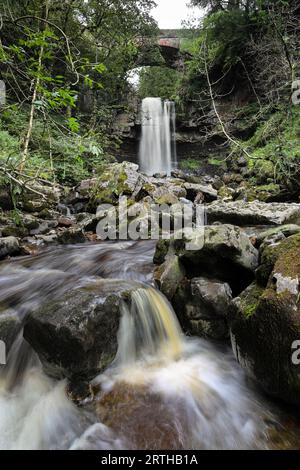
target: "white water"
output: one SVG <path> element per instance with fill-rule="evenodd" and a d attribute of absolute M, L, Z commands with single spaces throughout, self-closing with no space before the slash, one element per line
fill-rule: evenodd
<path fill-rule="evenodd" d="M 135 290 L 130 308 L 124 303 L 118 338 L 118 352 L 112 366 L 93 381 L 96 397 L 78 409 L 66 395 L 66 382 L 58 382 L 46 377 L 35 354 L 22 338 L 22 332 L 11 350 L 7 367 L 0 375 L 0 449 L 211 449 L 250 449 L 271 447 L 268 438 L 268 427 L 275 419 L 268 406 L 248 385 L 242 372 L 228 349 L 219 349 L 205 340 L 187 337 L 183 334 L 171 306 L 160 293 L 149 285 L 153 250 L 152 243 L 124 243 L 92 245 L 56 249 L 33 258 L 26 258 L 2 264 L 0 271 L 0 300 L 24 318 L 27 309 L 32 309 L 75 285 L 93 282 L 101 277 L 110 279 L 122 274 L 123 279 L 140 286 Z"/>
<path fill-rule="evenodd" d="M 176 122 L 175 105 L 173 102 L 169 101 L 162 102 L 161 98 L 145 98 L 142 102 L 142 135 L 140 147 L 140 163 L 141 171 L 151 176 L 156 173 L 165 173 L 169 176 L 173 167 L 176 165 L 175 120 Z"/>

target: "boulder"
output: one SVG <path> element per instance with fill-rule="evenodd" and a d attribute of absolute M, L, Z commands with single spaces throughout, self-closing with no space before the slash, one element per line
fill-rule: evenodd
<path fill-rule="evenodd" d="M 256 244 L 256 245 L 260 246 L 265 240 L 267 240 L 271 239 L 279 234 L 281 234 L 286 238 L 290 237 L 290 236 L 300 232 L 300 227 L 299 225 L 291 224 L 286 224 L 288 225 L 284 225 L 276 227 L 270 228 L 261 232 L 257 235 Z"/>
<path fill-rule="evenodd" d="M 300 232 L 294 235 L 280 241 L 273 243 L 263 245 L 260 250 L 260 263 L 258 268 L 256 272 L 256 278 L 258 283 L 264 287 L 266 286 L 268 282 L 273 269 L 276 262 L 280 256 L 284 256 L 288 252 L 292 252 L 294 249 L 295 257 L 300 243 Z"/>
<path fill-rule="evenodd" d="M 218 225 L 214 226 L 207 226 L 202 229 L 194 230 L 192 234 L 186 233 L 181 239 L 161 240 L 157 243 L 156 250 L 154 257 L 154 263 L 159 264 L 164 262 L 167 255 L 173 253 L 178 255 L 180 263 L 184 268 L 188 278 L 203 276 L 215 277 L 229 284 L 235 294 L 240 292 L 251 283 L 254 278 L 254 272 L 258 265 L 258 251 L 252 244 L 249 238 L 240 228 L 230 225 Z"/>
<path fill-rule="evenodd" d="M 300 405 L 300 372 L 299 355 L 296 351 L 296 362 L 293 358 L 293 353 L 299 348 L 300 332 L 299 280 L 300 276 L 300 236 L 297 234 L 277 244 L 268 254 L 269 274 L 266 286 L 254 283 L 234 300 L 233 308 L 230 314 L 230 327 L 232 347 L 238 361 L 261 385 L 266 392 L 293 404 Z"/>
<path fill-rule="evenodd" d="M 13 237 L 22 238 L 27 236 L 28 234 L 29 236 L 29 230 L 23 226 L 10 225 L 4 226 L 6 227 L 1 228 L 1 231 L 2 237 Z"/>
<path fill-rule="evenodd" d="M 84 243 L 86 240 L 84 232 L 81 226 L 75 226 L 68 229 L 66 228 L 61 228 L 57 233 L 57 241 L 61 244 L 67 244 Z"/>
<path fill-rule="evenodd" d="M 30 213 L 35 212 L 41 212 L 46 210 L 53 209 L 57 208 L 61 195 L 60 190 L 57 188 L 44 185 L 36 183 L 32 183 L 31 187 L 37 192 L 35 192 L 25 189 L 20 198 L 18 205 L 20 208 Z M 45 196 L 43 198 L 41 194 Z"/>
<path fill-rule="evenodd" d="M 295 224 L 300 224 L 300 204 L 292 203 L 267 203 L 256 201 L 251 202 L 239 201 L 230 202 L 216 201 L 207 205 L 206 208 L 208 223 L 220 222 L 234 224 L 239 226 L 256 225 L 272 225 Z"/>
<path fill-rule="evenodd" d="M 0 238 L 0 259 L 2 259 L 8 256 L 17 255 L 20 251 L 20 246 L 18 241 L 17 238 L 16 238 L 12 236 L 8 236 L 10 237 Z"/>
<path fill-rule="evenodd" d="M 127 302 L 130 296 L 130 285 L 120 281 L 103 280 L 88 288 L 79 288 L 67 293 L 58 300 L 53 300 L 30 314 L 27 318 L 24 330 L 24 337 L 38 354 L 46 373 L 56 378 L 68 377 L 71 381 L 76 378 L 89 379 L 105 369 L 114 359 L 117 349 L 117 335 L 120 319 L 122 302 Z"/>
<path fill-rule="evenodd" d="M 185 275 L 185 271 L 182 265 L 180 264 L 178 256 L 174 255 L 168 257 L 161 265 L 156 267 L 154 273 L 154 279 L 158 287 L 165 296 L 166 296 L 171 302 L 177 290 Z"/>
<path fill-rule="evenodd" d="M 184 186 L 187 192 L 187 198 L 192 201 L 194 201 L 199 193 L 202 193 L 204 198 L 205 202 L 210 202 L 216 200 L 218 197 L 218 193 L 216 189 L 211 185 L 196 184 L 190 183 L 185 183 Z"/>
<path fill-rule="evenodd" d="M 128 196 L 134 199 L 141 189 L 144 181 L 142 176 L 138 171 L 138 165 L 128 162 L 124 162 L 120 164 L 118 163 L 107 165 L 101 175 L 92 186 L 89 192 L 90 202 L 89 207 L 94 210 L 101 204 L 115 204 L 118 202 L 118 198 L 123 195 Z"/>
<path fill-rule="evenodd" d="M 183 279 L 173 298 L 173 305 L 179 319 L 184 329 L 191 334 L 198 336 L 214 339 L 224 339 L 228 337 L 228 330 L 227 319 L 232 300 L 232 292 L 229 285 L 218 280 L 203 278 L 195 278 L 191 280 Z"/>

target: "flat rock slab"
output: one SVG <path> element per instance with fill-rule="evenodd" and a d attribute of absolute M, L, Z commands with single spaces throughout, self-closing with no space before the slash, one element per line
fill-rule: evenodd
<path fill-rule="evenodd" d="M 228 223 L 240 226 L 255 225 L 267 225 L 300 224 L 300 204 L 292 203 L 267 203 L 256 201 L 251 202 L 237 201 L 232 202 L 214 201 L 214 202 L 206 206 L 207 219 L 209 224 L 216 222 Z"/>

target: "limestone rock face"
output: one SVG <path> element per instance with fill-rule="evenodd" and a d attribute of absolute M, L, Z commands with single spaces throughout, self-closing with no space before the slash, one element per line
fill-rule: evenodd
<path fill-rule="evenodd" d="M 300 338 L 300 308 L 299 304 L 300 254 L 300 235 L 296 234 L 272 246 L 267 247 L 262 256 L 259 279 L 234 300 L 234 306 L 230 316 L 230 326 L 232 347 L 238 361 L 261 385 L 268 393 L 281 398 L 290 403 L 300 405 L 300 365 L 292 361 L 293 354 Z"/>
<path fill-rule="evenodd" d="M 206 211 L 209 224 L 218 221 L 217 222 L 234 224 L 239 226 L 256 225 L 269 225 L 300 224 L 300 204 L 292 203 L 267 203 L 256 201 L 251 202 L 237 201 L 231 201 L 227 202 L 221 201 L 216 201 L 206 206 Z"/>

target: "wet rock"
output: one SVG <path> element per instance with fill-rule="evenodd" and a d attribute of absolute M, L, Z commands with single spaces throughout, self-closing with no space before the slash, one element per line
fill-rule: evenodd
<path fill-rule="evenodd" d="M 186 197 L 186 190 L 179 184 L 175 184 L 165 181 L 162 185 L 158 186 L 154 186 L 151 182 L 143 186 L 143 187 L 151 197 L 155 203 L 160 204 L 174 204 L 178 203 L 179 198 Z"/>
<path fill-rule="evenodd" d="M 45 234 L 51 230 L 52 229 L 57 227 L 57 222 L 55 221 L 39 221 L 38 226 L 35 228 L 30 230 L 30 234 L 31 236 Z"/>
<path fill-rule="evenodd" d="M 241 292 L 245 287 L 251 283 L 254 277 L 254 272 L 258 265 L 258 251 L 252 244 L 249 238 L 240 228 L 229 225 L 218 225 L 214 226 L 207 226 L 202 229 L 194 230 L 192 234 L 185 233 L 183 239 L 160 240 L 157 245 L 154 260 L 155 264 L 160 264 L 172 253 L 178 255 L 180 262 L 185 269 L 188 277 L 191 278 L 202 276 L 211 276 L 213 272 L 215 277 L 225 282 L 228 282 L 235 293 Z"/>
<path fill-rule="evenodd" d="M 256 225 L 280 225 L 292 223 L 295 224 L 300 224 L 300 204 L 292 203 L 265 203 L 257 201 L 252 202 L 238 201 L 230 202 L 216 201 L 207 205 L 206 208 L 208 223 L 212 223 L 216 221 L 234 224 L 239 226 Z"/>
<path fill-rule="evenodd" d="M 300 276 L 300 238 L 298 234 L 279 243 L 268 255 L 269 268 L 272 264 L 267 281 L 266 287 L 254 283 L 234 301 L 234 307 L 231 315 L 230 326 L 232 346 L 238 361 L 261 385 L 269 394 L 279 397 L 290 403 L 300 405 L 300 367 L 297 363 L 293 363 L 292 356 L 295 349 L 294 344 L 299 344 L 300 334 L 299 282 Z M 267 270 L 264 275 L 267 277 Z"/>
<path fill-rule="evenodd" d="M 9 352 L 11 347 L 19 334 L 22 327 L 22 322 L 19 317 L 18 313 L 12 310 L 4 310 L 2 313 L 0 310 L 0 340 L 5 343 L 6 357 Z M 0 307 L 1 309 L 1 304 Z"/>
<path fill-rule="evenodd" d="M 195 278 L 191 280 L 184 279 L 173 297 L 173 305 L 179 319 L 184 329 L 191 334 L 216 339 L 224 339 L 228 337 L 228 328 L 227 319 L 232 301 L 232 292 L 230 286 L 226 283 L 217 280 L 205 278 Z"/>
<path fill-rule="evenodd" d="M 2 259 L 8 256 L 17 255 L 20 251 L 20 246 L 18 241 L 17 238 L 13 237 L 14 236 L 10 236 L 5 238 L 0 238 L 0 259 Z"/>
<path fill-rule="evenodd" d="M 37 240 L 42 242 L 46 244 L 46 245 L 56 243 L 58 239 L 58 234 L 57 236 L 56 232 L 52 233 L 50 232 L 49 234 L 45 235 L 38 235 L 35 237 Z"/>
<path fill-rule="evenodd" d="M 104 280 L 89 288 L 80 288 L 67 293 L 60 299 L 48 303 L 36 311 L 29 314 L 24 330 L 24 336 L 38 354 L 46 373 L 56 378 L 68 377 L 71 381 L 76 379 L 80 381 L 93 378 L 113 361 L 117 350 L 117 335 L 120 319 L 122 302 L 130 302 L 130 285 L 120 281 L 112 281 Z"/>
<path fill-rule="evenodd" d="M 69 244 L 84 243 L 86 240 L 83 229 L 80 227 L 72 227 L 69 229 L 60 229 L 57 233 L 57 239 L 59 243 L 64 244 Z"/>
<path fill-rule="evenodd" d="M 156 202 L 160 205 L 164 204 L 169 205 L 177 204 L 179 201 L 179 200 L 174 194 L 170 193 L 165 193 L 160 197 L 156 199 Z"/>
<path fill-rule="evenodd" d="M 180 263 L 178 257 L 174 255 L 167 258 L 165 262 L 161 265 L 157 267 L 154 272 L 154 279 L 160 290 L 171 302 L 177 290 L 185 275 L 185 271 L 183 267 Z"/>
<path fill-rule="evenodd" d="M 280 200 L 281 190 L 280 185 L 272 183 L 266 185 L 254 186 L 247 183 L 243 182 L 240 186 L 235 192 L 234 199 L 237 200 L 243 200 L 251 202 L 251 201 L 274 202 Z"/>

